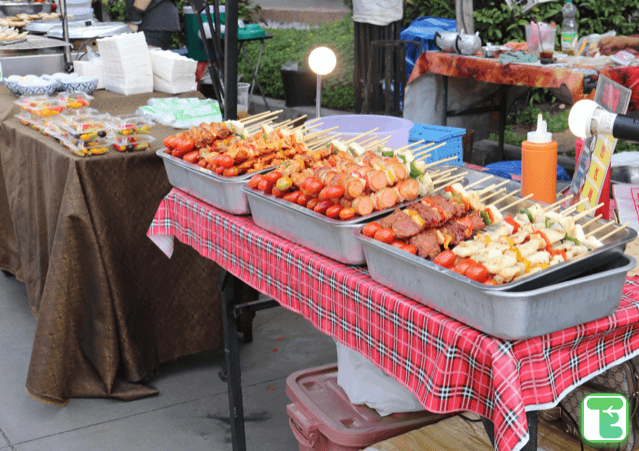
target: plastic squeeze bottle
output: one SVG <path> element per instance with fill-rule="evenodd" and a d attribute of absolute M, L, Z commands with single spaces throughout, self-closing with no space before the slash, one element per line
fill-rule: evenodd
<path fill-rule="evenodd" d="M 522 143 L 522 178 L 521 183 L 522 187 L 521 191 L 522 197 L 533 193 L 533 199 L 551 204 L 555 202 L 556 198 L 557 160 L 557 143 L 552 140 L 552 134 L 547 131 L 547 125 L 541 114 L 538 114 L 537 131 L 532 131 L 527 134 L 527 140 Z"/>
<path fill-rule="evenodd" d="M 575 54 L 578 37 L 578 25 L 576 19 L 577 8 L 572 2 L 572 0 L 566 0 L 565 4 L 562 8 L 563 20 L 561 38 L 561 48 L 562 52 L 570 56 Z"/>

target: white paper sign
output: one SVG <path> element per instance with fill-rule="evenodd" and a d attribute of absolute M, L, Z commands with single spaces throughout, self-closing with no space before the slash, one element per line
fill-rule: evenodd
<path fill-rule="evenodd" d="M 639 232 L 639 185 L 631 184 L 613 184 L 612 186 L 614 198 L 617 204 L 617 208 L 619 213 L 619 219 L 621 224 L 628 222 L 630 226 Z"/>

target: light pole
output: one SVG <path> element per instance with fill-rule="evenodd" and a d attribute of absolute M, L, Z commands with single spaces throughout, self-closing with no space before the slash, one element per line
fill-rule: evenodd
<path fill-rule="evenodd" d="M 311 70 L 317 74 L 316 106 L 316 113 L 317 117 L 321 117 L 321 76 L 329 74 L 335 68 L 336 62 L 336 57 L 332 50 L 326 47 L 318 47 L 311 52 L 309 56 L 309 63 Z"/>

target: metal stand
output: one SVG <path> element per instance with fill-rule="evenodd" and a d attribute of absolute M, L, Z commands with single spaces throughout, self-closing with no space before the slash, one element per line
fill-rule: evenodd
<path fill-rule="evenodd" d="M 258 292 L 248 287 L 239 279 L 220 267 L 218 286 L 221 292 L 224 356 L 223 370 L 219 375 L 221 379 L 227 383 L 231 432 L 233 451 L 245 451 L 246 449 L 240 363 L 238 338 L 237 333 L 237 322 L 238 316 L 246 312 L 254 312 L 280 305 L 272 299 L 256 300 Z M 242 304 L 243 298 L 254 298 Z M 236 303 L 239 299 L 240 303 Z"/>
<path fill-rule="evenodd" d="M 252 72 L 254 77 L 251 86 L 249 101 L 250 103 L 250 99 L 253 94 L 255 83 L 257 83 L 259 89 L 265 105 L 266 109 L 271 110 L 268 104 L 264 93 L 261 87 L 257 74 L 259 67 L 264 45 L 264 39 L 260 39 L 261 41 L 261 45 L 256 65 L 254 69 L 250 59 L 247 51 L 244 46 L 244 41 L 239 41 L 240 48 L 242 49 L 244 53 L 250 68 Z"/>
<path fill-rule="evenodd" d="M 529 438 L 528 443 L 520 451 L 537 451 L 537 445 L 538 411 L 531 411 L 526 413 L 526 417 L 528 426 Z M 488 435 L 494 450 L 494 426 L 493 422 L 483 417 L 482 418 L 482 423 Z"/>

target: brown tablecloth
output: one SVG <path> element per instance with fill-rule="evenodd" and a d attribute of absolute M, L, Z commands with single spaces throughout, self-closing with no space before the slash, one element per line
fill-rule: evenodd
<path fill-rule="evenodd" d="M 220 298 L 217 284 L 218 266 L 187 246 L 180 246 L 170 260 L 146 237 L 146 232 L 162 199 L 171 189 L 161 159 L 154 155 L 164 138 L 176 132 L 173 128 L 157 125 L 152 128 L 152 135 L 158 139 L 150 150 L 127 154 L 110 151 L 104 155 L 81 158 L 73 155 L 53 139 L 19 123 L 14 116 L 19 110 L 13 103 L 16 98 L 4 87 L 0 92 L 0 269 L 10 271 L 25 283 L 30 305 L 38 321 L 26 386 L 27 391 L 37 399 L 62 406 L 72 397 L 112 397 L 129 400 L 158 393 L 155 389 L 141 383 L 159 364 L 184 355 L 222 346 Z M 97 91 L 91 106 L 114 115 L 132 113 L 149 98 L 167 96 L 157 93 L 127 97 L 104 91 Z"/>

